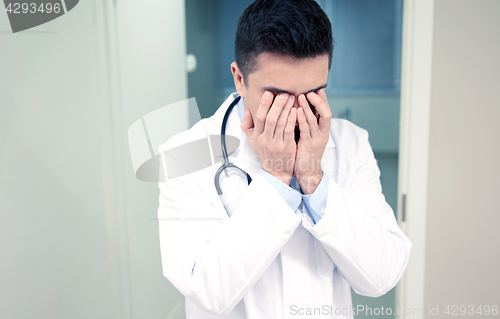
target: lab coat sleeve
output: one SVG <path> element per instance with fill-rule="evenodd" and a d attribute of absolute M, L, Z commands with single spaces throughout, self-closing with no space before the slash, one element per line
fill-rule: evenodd
<path fill-rule="evenodd" d="M 316 223 L 321 219 L 324 213 L 322 211 L 326 207 L 326 203 L 328 194 L 329 184 L 329 178 L 324 173 L 319 184 L 313 194 L 307 195 L 302 195 L 307 211 L 310 215 L 313 222 Z"/>
<path fill-rule="evenodd" d="M 383 295 L 395 286 L 401 277 L 407 265 L 412 244 L 398 226 L 393 212 L 383 196 L 380 181 L 380 172 L 368 141 L 368 133 L 365 131 L 357 149 L 354 170 L 354 177 L 346 190 L 330 177 L 327 201 L 324 215 L 314 226 L 307 229 L 320 241 L 340 272 L 356 293 L 367 296 L 376 297 Z"/>
<path fill-rule="evenodd" d="M 188 299 L 209 313 L 223 315 L 228 314 L 243 298 L 274 260 L 300 223 L 300 218 L 261 175 L 257 174 L 245 192 L 236 211 L 229 217 L 214 206 L 205 193 L 190 175 L 177 178 L 159 184 L 160 192 L 158 213 L 161 254 L 164 276 Z M 213 180 L 210 174 L 206 174 L 212 186 Z"/>
<path fill-rule="evenodd" d="M 287 185 L 269 173 L 262 169 L 260 169 L 258 174 L 262 176 L 278 193 L 287 203 L 292 210 L 292 211 L 296 211 L 299 206 L 302 199 L 302 195 L 297 191 Z"/>

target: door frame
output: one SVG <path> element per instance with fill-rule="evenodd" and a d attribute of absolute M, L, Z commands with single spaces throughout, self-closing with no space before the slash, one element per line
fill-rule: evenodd
<path fill-rule="evenodd" d="M 418 319 L 424 317 L 424 294 L 427 196 L 428 160 L 432 69 L 433 28 L 434 0 L 404 0 L 403 19 L 401 96 L 400 131 L 398 187 L 398 217 L 399 225 L 409 238 L 413 245 L 408 265 L 405 273 L 398 286 L 396 293 L 396 307 L 402 311 L 395 315 L 399 319 L 412 318 Z"/>

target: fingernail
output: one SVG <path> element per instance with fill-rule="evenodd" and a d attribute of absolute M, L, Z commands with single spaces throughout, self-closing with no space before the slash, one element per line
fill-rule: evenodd
<path fill-rule="evenodd" d="M 288 98 L 288 102 L 291 102 L 293 99 L 293 95 L 289 95 Z"/>
<path fill-rule="evenodd" d="M 264 98 L 269 99 L 270 99 L 274 96 L 273 95 L 271 92 L 267 91 L 264 93 Z"/>
<path fill-rule="evenodd" d="M 288 94 L 286 93 L 280 93 L 280 98 L 285 99 L 286 98 Z"/>

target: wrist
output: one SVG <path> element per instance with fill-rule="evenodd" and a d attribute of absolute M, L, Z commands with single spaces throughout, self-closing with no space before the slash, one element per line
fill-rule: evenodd
<path fill-rule="evenodd" d="M 316 172 L 302 176 L 298 177 L 297 175 L 296 177 L 299 183 L 301 189 L 304 194 L 305 195 L 309 195 L 313 193 L 321 182 L 323 175 L 323 171 L 318 171 L 320 172 Z"/>
<path fill-rule="evenodd" d="M 287 185 L 289 185 L 291 181 L 292 175 L 293 174 L 283 172 L 281 171 L 270 171 L 264 170 L 268 173 L 271 174 L 271 175 Z"/>

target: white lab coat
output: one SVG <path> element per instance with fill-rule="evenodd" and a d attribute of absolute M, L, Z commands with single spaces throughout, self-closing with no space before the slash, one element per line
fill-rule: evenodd
<path fill-rule="evenodd" d="M 350 286 L 358 294 L 374 297 L 381 296 L 394 287 L 401 277 L 407 265 L 412 244 L 398 226 L 392 210 L 381 193 L 380 173 L 368 141 L 368 132 L 345 120 L 332 119 L 330 137 L 324 153 L 322 168 L 329 180 L 329 189 L 326 208 L 320 221 L 315 226 L 310 217 L 298 210 L 294 213 L 272 186 L 258 174 L 260 164 L 240 127 L 240 120 L 236 107 L 229 117 L 226 134 L 238 137 L 241 142 L 239 148 L 230 158 L 232 162 L 250 174 L 253 180 L 249 187 L 244 179 L 237 176 L 223 177 L 226 182 L 223 189 L 231 214 L 229 218 L 214 188 L 214 175 L 220 163 L 188 175 L 160 183 L 159 228 L 163 274 L 186 298 L 186 318 L 245 318 L 254 319 L 273 318 L 311 318 L 353 318 Z M 237 94 L 232 94 L 212 117 L 200 121 L 188 131 L 176 135 L 158 149 L 161 151 L 220 132 L 223 115 Z"/>

